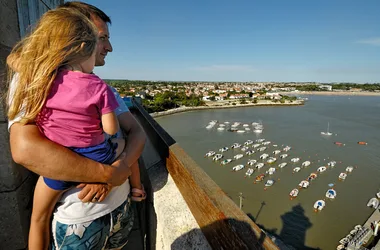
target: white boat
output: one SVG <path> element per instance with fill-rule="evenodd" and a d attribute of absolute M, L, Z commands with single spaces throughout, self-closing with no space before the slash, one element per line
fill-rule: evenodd
<path fill-rule="evenodd" d="M 295 167 L 293 170 L 293 172 L 298 172 L 302 169 L 299 167 Z"/>
<path fill-rule="evenodd" d="M 221 164 L 221 165 L 225 165 L 233 161 L 231 160 L 233 159 L 226 159 L 222 161 Z"/>
<path fill-rule="evenodd" d="M 257 122 L 252 122 L 251 126 L 252 124 L 252 126 L 256 126 L 260 124 Z"/>
<path fill-rule="evenodd" d="M 244 145 L 248 146 L 249 145 L 253 144 L 253 141 L 251 140 L 246 140 L 248 141 L 244 142 Z"/>
<path fill-rule="evenodd" d="M 278 145 L 276 144 L 271 145 L 274 147 L 278 147 Z"/>
<path fill-rule="evenodd" d="M 326 197 L 331 199 L 335 199 L 335 198 L 337 194 L 335 190 L 334 189 L 331 189 L 327 190 L 327 191 L 325 195 Z"/>
<path fill-rule="evenodd" d="M 251 150 L 247 150 L 246 153 L 247 155 L 251 155 L 255 153 L 255 151 Z"/>
<path fill-rule="evenodd" d="M 299 185 L 301 188 L 307 188 L 310 184 L 308 181 L 304 180 L 300 182 Z"/>
<path fill-rule="evenodd" d="M 252 131 L 255 133 L 259 133 L 258 134 L 263 132 L 263 130 L 261 129 L 256 128 Z"/>
<path fill-rule="evenodd" d="M 258 151 L 262 151 L 266 150 L 266 147 L 262 147 L 258 148 Z"/>
<path fill-rule="evenodd" d="M 340 240 L 339 241 L 340 244 L 345 245 L 349 242 L 349 239 L 348 239 L 345 237 Z"/>
<path fill-rule="evenodd" d="M 237 160 L 243 157 L 245 155 L 241 154 L 238 154 L 233 157 L 236 161 Z"/>
<path fill-rule="evenodd" d="M 264 145 L 268 145 L 272 142 L 270 141 L 265 141 L 261 144 Z"/>
<path fill-rule="evenodd" d="M 259 139 L 255 139 L 257 140 L 254 142 L 261 143 L 265 141 L 265 139 L 263 138 Z"/>
<path fill-rule="evenodd" d="M 261 169 L 264 165 L 264 163 L 258 163 L 258 165 L 257 163 L 255 167 L 258 169 Z"/>
<path fill-rule="evenodd" d="M 341 180 L 345 180 L 347 176 L 347 174 L 345 173 L 340 173 L 339 178 Z"/>
<path fill-rule="evenodd" d="M 243 127 L 249 127 L 249 124 L 243 124 Z"/>
<path fill-rule="evenodd" d="M 377 198 L 380 198 L 380 192 L 379 192 L 376 194 Z"/>
<path fill-rule="evenodd" d="M 272 164 L 270 163 L 274 163 L 277 159 L 274 157 L 270 157 L 267 161 L 267 163 Z"/>
<path fill-rule="evenodd" d="M 226 124 L 227 124 L 231 123 L 228 121 L 223 122 Z"/>
<path fill-rule="evenodd" d="M 231 127 L 235 128 L 239 126 L 241 124 L 239 122 L 234 122 L 231 126 Z"/>
<path fill-rule="evenodd" d="M 269 155 L 265 153 L 261 155 L 260 154 L 260 159 L 265 159 L 269 157 Z"/>
<path fill-rule="evenodd" d="M 249 167 L 245 175 L 249 177 L 254 173 L 254 169 L 250 168 Z"/>
<path fill-rule="evenodd" d="M 223 127 L 218 127 L 217 130 L 220 131 L 224 131 L 226 129 Z"/>
<path fill-rule="evenodd" d="M 204 155 L 206 156 L 204 157 L 210 157 L 215 155 L 215 152 L 214 151 L 210 151 Z"/>
<path fill-rule="evenodd" d="M 246 146 L 245 146 L 241 148 L 241 152 L 242 150 L 243 152 L 248 150 L 249 148 Z"/>
<path fill-rule="evenodd" d="M 376 198 L 371 198 L 367 204 L 368 207 L 374 207 L 372 208 L 377 209 L 379 206 L 379 200 Z"/>
<path fill-rule="evenodd" d="M 298 162 L 300 159 L 301 158 L 293 158 L 290 160 L 294 163 Z"/>
<path fill-rule="evenodd" d="M 223 124 L 219 124 L 220 127 L 225 127 L 227 125 Z"/>
<path fill-rule="evenodd" d="M 241 144 L 237 143 L 235 143 L 230 147 L 235 149 L 236 148 L 240 148 L 241 146 Z"/>
<path fill-rule="evenodd" d="M 322 173 L 322 172 L 326 171 L 327 168 L 324 166 L 322 166 L 318 168 L 317 171 L 318 172 Z"/>
<path fill-rule="evenodd" d="M 289 146 L 287 146 L 283 148 L 283 151 L 287 152 L 287 151 L 291 150 L 291 147 Z"/>
<path fill-rule="evenodd" d="M 230 149 L 227 147 L 222 147 L 224 148 L 220 148 L 219 151 L 222 152 L 228 151 Z"/>
<path fill-rule="evenodd" d="M 221 154 L 216 154 L 213 158 L 214 161 L 217 161 L 223 158 L 223 155 Z"/>
<path fill-rule="evenodd" d="M 307 180 L 310 181 L 315 180 L 313 179 L 317 178 L 317 174 L 316 173 L 312 173 L 308 176 Z"/>
<path fill-rule="evenodd" d="M 274 184 L 274 180 L 270 180 L 272 179 L 268 180 L 267 180 L 265 184 L 266 187 L 269 187 L 273 185 Z"/>
<path fill-rule="evenodd" d="M 306 167 L 310 166 L 311 162 L 310 161 L 306 161 L 302 163 L 302 167 Z"/>
<path fill-rule="evenodd" d="M 245 133 L 245 130 L 237 130 L 237 133 Z"/>
<path fill-rule="evenodd" d="M 244 168 L 245 166 L 241 164 L 239 165 L 237 165 L 232 168 L 233 171 L 238 171 Z"/>
<path fill-rule="evenodd" d="M 255 144 L 251 146 L 254 148 L 256 148 L 262 145 L 260 144 Z"/>
<path fill-rule="evenodd" d="M 272 154 L 276 155 L 280 153 L 281 151 L 280 150 L 276 150 L 272 152 L 274 153 Z"/>
<path fill-rule="evenodd" d="M 328 122 L 327 131 L 328 132 L 321 132 L 321 135 L 325 135 L 329 136 L 333 134 L 330 132 L 329 131 L 329 124 Z"/>
<path fill-rule="evenodd" d="M 354 168 L 352 166 L 348 166 L 346 169 L 346 172 L 351 173 L 352 172 Z"/>
<path fill-rule="evenodd" d="M 250 131 L 251 129 L 246 127 L 245 129 L 246 131 Z"/>
<path fill-rule="evenodd" d="M 295 189 L 292 190 L 289 195 L 291 196 L 289 197 L 297 197 L 299 192 L 299 190 L 295 188 Z"/>
<path fill-rule="evenodd" d="M 277 166 L 280 168 L 283 168 L 288 164 L 285 162 L 281 163 Z"/>
<path fill-rule="evenodd" d="M 283 154 L 279 156 L 281 157 L 279 158 L 283 159 L 287 157 L 289 155 L 287 154 Z"/>
<path fill-rule="evenodd" d="M 331 167 L 334 167 L 336 165 L 336 161 L 330 161 L 327 165 Z"/>
<path fill-rule="evenodd" d="M 257 162 L 256 160 L 252 159 L 248 161 L 247 165 L 252 166 Z"/>
<path fill-rule="evenodd" d="M 272 167 L 270 168 L 266 171 L 267 174 L 272 175 L 276 172 L 276 169 Z"/>
<path fill-rule="evenodd" d="M 321 200 L 319 200 L 314 203 L 314 207 L 315 211 L 321 211 L 325 206 L 325 201 Z"/>

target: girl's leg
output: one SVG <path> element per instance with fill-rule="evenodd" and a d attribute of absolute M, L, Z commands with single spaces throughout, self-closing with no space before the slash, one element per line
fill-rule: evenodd
<path fill-rule="evenodd" d="M 43 177 L 40 176 L 38 180 L 36 185 L 34 194 L 33 207 L 31 219 L 31 223 L 29 235 L 29 250 L 35 250 L 48 249 L 50 238 L 50 219 L 54 208 L 63 191 L 54 190 L 48 187 L 44 182 Z"/>

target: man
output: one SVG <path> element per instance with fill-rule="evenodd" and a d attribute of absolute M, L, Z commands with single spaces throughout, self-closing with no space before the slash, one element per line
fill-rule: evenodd
<path fill-rule="evenodd" d="M 110 195 L 109 200 L 121 200 L 120 196 L 128 195 L 129 189 L 129 184 L 125 182 L 131 173 L 130 166 L 137 163 L 145 143 L 145 135 L 141 127 L 131 114 L 123 101 L 115 91 L 116 96 L 120 106 L 116 111 L 121 128 L 128 137 L 122 157 L 110 166 L 96 162 L 78 155 L 70 150 L 47 139 L 41 134 L 35 124 L 20 125 L 17 119 L 9 122 L 11 153 L 14 161 L 24 166 L 30 170 L 40 175 L 59 180 L 81 182 L 82 191 L 78 196 L 83 202 L 103 200 L 109 191 L 108 186 L 117 186 Z M 78 222 L 64 222 L 53 219 L 53 232 L 54 244 L 56 248 L 67 247 L 78 248 L 86 244 L 94 238 L 99 231 L 103 229 L 102 238 L 96 241 L 105 243 L 95 243 L 108 248 L 120 248 L 126 244 L 128 235 L 133 223 L 133 211 L 129 212 L 129 199 L 116 208 L 112 208 L 112 212 L 101 217 L 97 215 L 103 211 L 97 211 L 92 221 Z M 76 9 L 91 19 L 98 29 L 98 35 L 99 39 L 96 58 L 96 66 L 103 66 L 108 52 L 112 52 L 112 47 L 109 40 L 109 33 L 107 23 L 111 23 L 110 18 L 102 11 L 91 5 L 79 2 L 68 2 L 59 7 Z M 55 218 L 62 218 L 67 215 L 73 216 L 75 220 L 85 217 L 87 211 L 69 195 L 77 197 L 77 193 L 68 191 L 65 201 L 69 200 L 70 209 L 66 210 L 67 206 L 58 206 Z M 75 245 L 66 245 L 70 237 L 74 237 Z M 61 239 L 66 239 L 66 242 L 56 243 Z M 93 182 L 105 184 L 89 184 Z M 99 246 L 93 246 L 95 250 Z M 117 225 L 117 229 L 112 227 Z M 78 239 L 77 235 L 82 235 Z"/>

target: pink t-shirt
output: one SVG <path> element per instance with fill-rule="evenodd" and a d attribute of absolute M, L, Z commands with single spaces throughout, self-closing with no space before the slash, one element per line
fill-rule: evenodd
<path fill-rule="evenodd" d="M 44 135 L 51 140 L 66 147 L 86 147 L 98 145 L 105 140 L 101 123 L 101 115 L 114 111 L 118 106 L 117 101 L 112 91 L 105 82 L 95 75 L 65 70 L 61 70 L 54 81 L 45 105 L 37 118 L 37 124 Z"/>

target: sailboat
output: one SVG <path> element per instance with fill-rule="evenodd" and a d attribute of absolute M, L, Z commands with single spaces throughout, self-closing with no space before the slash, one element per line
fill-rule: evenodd
<path fill-rule="evenodd" d="M 329 124 L 328 122 L 327 131 L 328 132 L 321 132 L 321 135 L 325 135 L 329 136 L 333 134 L 330 132 L 329 131 Z"/>

